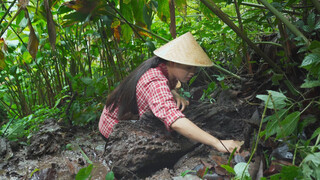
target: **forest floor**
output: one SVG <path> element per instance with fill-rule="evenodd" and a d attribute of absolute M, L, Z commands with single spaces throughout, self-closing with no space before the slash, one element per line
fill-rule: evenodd
<path fill-rule="evenodd" d="M 95 124 L 88 127 L 64 127 L 58 124 L 56 120 L 50 119 L 46 120 L 37 133 L 29 141 L 30 145 L 7 141 L 4 137 L 0 139 L 0 152 L 2 157 L 0 163 L 0 179 L 24 179 L 36 180 L 41 179 L 59 179 L 63 180 L 76 179 L 76 175 L 80 173 L 81 169 L 93 164 L 93 168 L 90 174 L 91 179 L 105 179 L 106 174 L 112 170 L 116 173 L 118 179 L 172 179 L 176 180 L 185 179 L 229 179 L 235 176 L 221 166 L 228 164 L 236 170 L 248 162 L 252 148 L 255 143 L 255 133 L 259 126 L 261 114 L 263 107 L 258 105 L 254 106 L 247 103 L 248 97 L 255 97 L 248 90 L 248 85 L 245 90 L 229 91 L 221 91 L 214 103 L 195 101 L 183 112 L 200 127 L 220 139 L 233 139 L 245 141 L 240 154 L 235 154 L 231 159 L 229 153 L 220 153 L 211 147 L 190 141 L 178 135 L 167 133 L 164 127 L 159 120 L 151 121 L 151 117 L 146 117 L 147 121 L 141 120 L 134 122 L 129 122 L 122 127 L 114 130 L 117 136 L 109 137 L 110 141 L 104 156 L 105 144 Z M 248 174 L 253 179 L 257 179 L 277 173 L 281 167 L 279 164 L 286 164 L 292 157 L 287 147 L 280 144 L 274 144 L 268 142 L 260 142 L 256 152 L 249 163 Z M 116 170 L 121 163 L 127 166 Z M 268 158 L 263 154 L 268 151 Z M 83 170 L 80 174 L 87 175 Z M 276 160 L 270 162 L 271 157 Z"/>

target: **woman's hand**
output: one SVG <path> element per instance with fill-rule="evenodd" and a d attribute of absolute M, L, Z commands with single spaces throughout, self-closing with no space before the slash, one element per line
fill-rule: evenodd
<path fill-rule="evenodd" d="M 184 110 L 186 107 L 187 106 L 189 105 L 189 101 L 181 97 L 176 91 L 177 90 L 171 90 L 172 93 L 175 100 L 177 104 L 177 106 L 181 111 L 185 111 Z M 180 107 L 181 105 L 181 109 Z"/>
<path fill-rule="evenodd" d="M 232 151 L 236 148 L 237 148 L 236 153 L 239 153 L 241 147 L 244 143 L 243 141 L 229 140 L 220 140 L 220 142 L 216 144 L 215 143 L 215 147 L 218 151 L 226 153 L 227 152 L 232 153 Z"/>

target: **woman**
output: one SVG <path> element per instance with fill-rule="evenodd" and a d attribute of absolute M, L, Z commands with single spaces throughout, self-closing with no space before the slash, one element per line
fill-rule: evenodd
<path fill-rule="evenodd" d="M 120 120 L 127 119 L 131 114 L 142 116 L 145 112 L 150 111 L 165 124 L 166 128 L 170 131 L 174 130 L 188 138 L 204 144 L 209 145 L 222 152 L 232 152 L 236 147 L 238 153 L 241 146 L 241 142 L 232 140 L 220 140 L 201 129 L 188 119 L 185 116 L 182 112 L 189 103 L 189 102 L 179 96 L 179 95 L 174 89 L 178 81 L 185 83 L 191 79 L 195 72 L 197 67 L 211 67 L 213 64 L 207 55 L 192 36 L 189 32 L 171 41 L 154 51 L 155 56 L 144 62 L 125 79 L 120 84 L 108 97 L 106 104 L 99 121 L 99 130 L 104 137 L 108 138 L 114 126 Z"/>

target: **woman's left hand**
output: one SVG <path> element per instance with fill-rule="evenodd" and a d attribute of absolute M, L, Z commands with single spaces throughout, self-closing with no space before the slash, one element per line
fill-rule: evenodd
<path fill-rule="evenodd" d="M 177 104 L 177 106 L 181 111 L 185 111 L 184 110 L 186 107 L 187 106 L 189 105 L 189 101 L 181 97 L 176 91 L 177 90 L 171 90 L 172 93 L 175 100 Z M 181 109 L 180 107 L 181 105 Z"/>

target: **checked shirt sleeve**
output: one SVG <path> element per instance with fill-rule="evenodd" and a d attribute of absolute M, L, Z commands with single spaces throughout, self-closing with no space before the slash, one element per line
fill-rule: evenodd
<path fill-rule="evenodd" d="M 168 80 L 165 78 L 160 78 L 158 79 L 150 82 L 147 87 L 148 103 L 149 106 L 154 115 L 164 122 L 165 125 L 168 130 L 171 130 L 170 125 L 175 121 L 180 118 L 185 117 L 185 115 L 178 109 L 175 101 L 168 85 Z"/>

